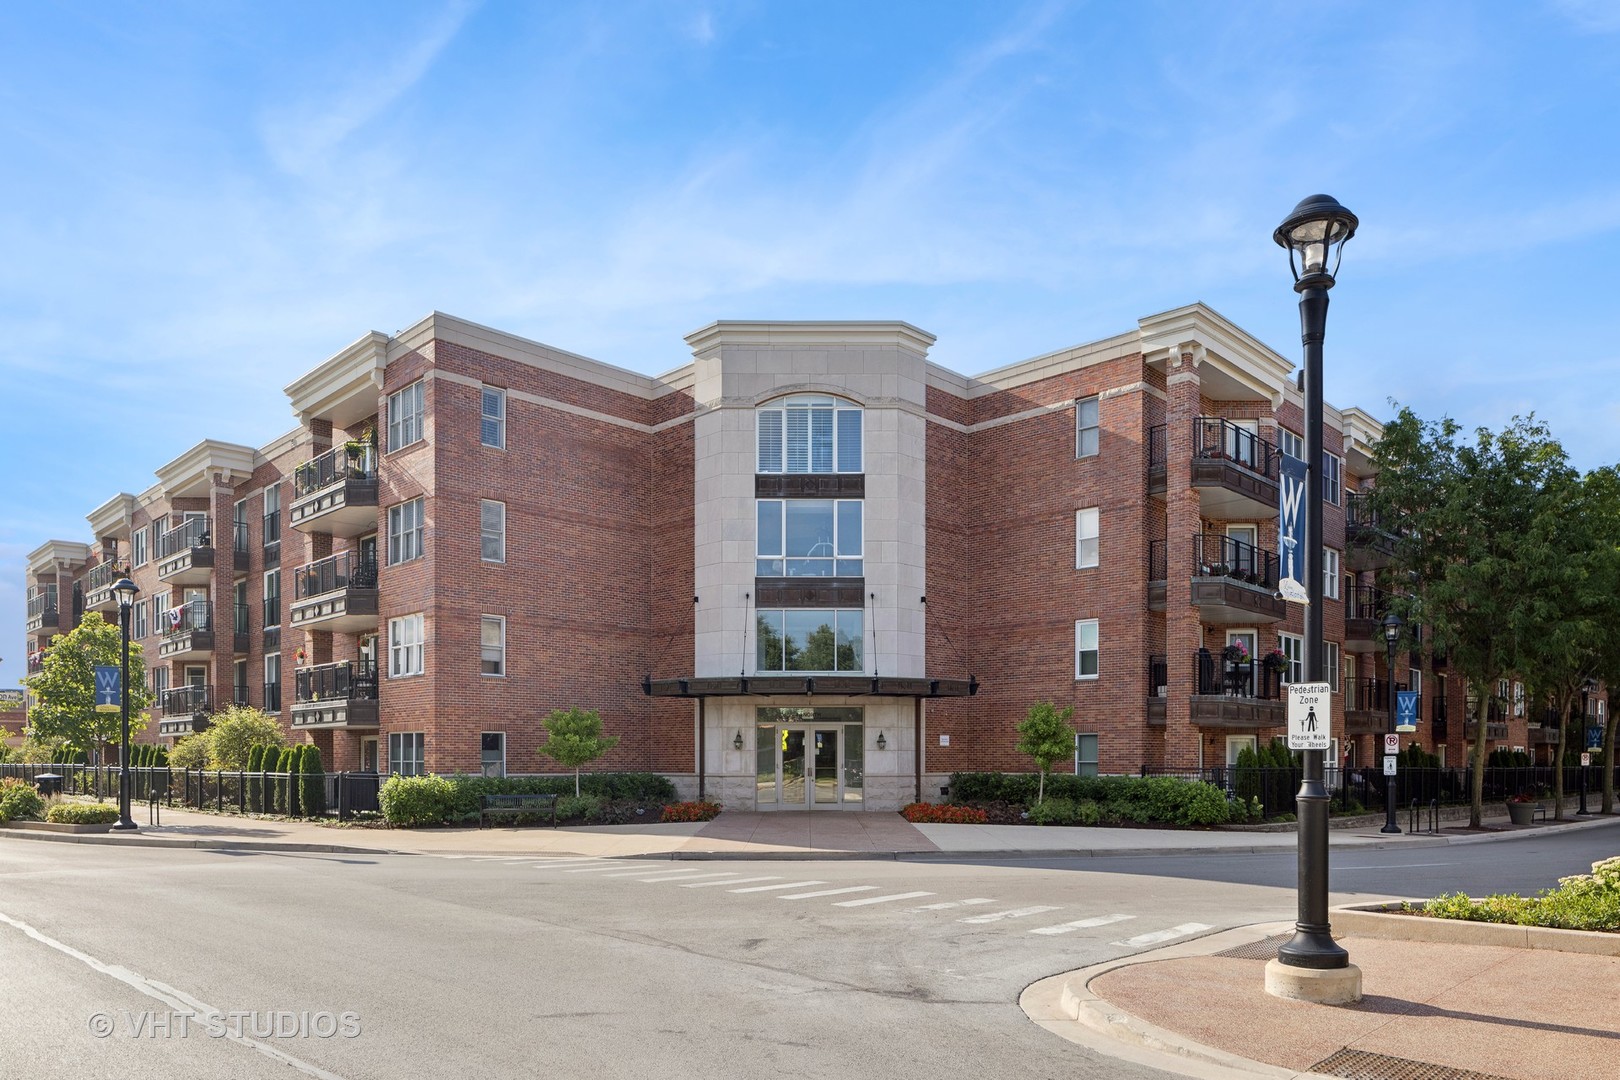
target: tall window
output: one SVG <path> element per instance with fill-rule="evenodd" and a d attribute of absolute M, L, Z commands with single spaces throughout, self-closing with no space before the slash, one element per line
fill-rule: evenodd
<path fill-rule="evenodd" d="M 504 617 L 486 615 L 481 617 L 481 675 L 505 676 L 505 660 L 506 644 L 505 639 L 506 621 Z"/>
<path fill-rule="evenodd" d="M 389 620 L 389 630 L 390 678 L 423 674 L 425 669 L 424 658 L 424 617 L 420 613 Z"/>
<path fill-rule="evenodd" d="M 388 557 L 389 566 L 419 558 L 423 553 L 424 499 L 418 498 L 390 507 L 388 513 L 389 526 Z"/>
<path fill-rule="evenodd" d="M 1081 458 L 1098 455 L 1099 450 L 1099 430 L 1098 397 L 1091 397 L 1076 401 L 1076 457 Z"/>
<path fill-rule="evenodd" d="M 860 473 L 863 467 L 862 448 L 862 410 L 852 403 L 828 396 L 797 395 L 771 402 L 757 410 L 757 471 L 762 474 L 831 473 Z"/>
<path fill-rule="evenodd" d="M 132 562 L 135 567 L 144 566 L 148 560 L 148 531 L 143 528 L 134 531 L 132 535 Z"/>
<path fill-rule="evenodd" d="M 756 612 L 756 669 L 762 671 L 860 672 L 864 670 L 864 611 L 859 609 L 763 609 Z"/>
<path fill-rule="evenodd" d="M 491 500 L 480 500 L 480 540 L 482 561 L 500 563 L 505 562 L 506 514 L 506 506 L 503 502 Z"/>
<path fill-rule="evenodd" d="M 263 520 L 262 545 L 267 548 L 279 544 L 281 499 L 279 485 L 271 484 L 265 488 L 263 499 Z"/>
<path fill-rule="evenodd" d="M 1076 620 L 1075 627 L 1075 679 L 1080 680 L 1090 680 L 1099 678 L 1099 621 L 1095 619 Z"/>
<path fill-rule="evenodd" d="M 506 737 L 504 732 L 483 732 L 481 736 L 481 765 L 483 775 L 487 777 L 505 777 L 506 759 Z"/>
<path fill-rule="evenodd" d="M 131 613 L 132 639 L 143 639 L 148 636 L 148 606 L 144 603 L 137 603 L 132 606 Z"/>
<path fill-rule="evenodd" d="M 760 576 L 824 576 L 859 577 L 863 575 L 863 502 L 859 500 L 758 500 L 756 521 L 756 574 Z"/>
<path fill-rule="evenodd" d="M 268 712 L 279 712 L 281 700 L 281 666 L 279 653 L 269 653 L 264 656 L 264 688 L 263 709 Z"/>
<path fill-rule="evenodd" d="M 388 404 L 388 449 L 392 451 L 411 445 L 423 439 L 425 406 L 424 383 L 420 380 L 389 396 Z"/>
<path fill-rule="evenodd" d="M 1340 553 L 1332 549 L 1324 548 L 1322 552 L 1323 578 L 1323 594 L 1326 599 L 1340 600 Z"/>
<path fill-rule="evenodd" d="M 1324 450 L 1323 457 L 1323 497 L 1325 501 L 1334 505 L 1340 505 L 1342 500 L 1343 459 Z"/>
<path fill-rule="evenodd" d="M 506 390 L 487 386 L 481 390 L 481 443 L 485 446 L 505 449 L 506 398 Z"/>
<path fill-rule="evenodd" d="M 161 703 L 162 697 L 169 687 L 169 666 L 164 664 L 149 670 L 148 684 L 151 691 Z"/>
<path fill-rule="evenodd" d="M 279 568 L 265 572 L 263 579 L 263 617 L 262 624 L 265 628 L 281 626 L 281 601 L 279 587 Z"/>
<path fill-rule="evenodd" d="M 396 732 L 389 734 L 389 771 L 395 775 L 414 776 L 423 775 L 425 771 L 425 732 Z"/>
<path fill-rule="evenodd" d="M 1099 509 L 1091 508 L 1076 511 L 1076 568 L 1098 567 L 1099 563 Z"/>
<path fill-rule="evenodd" d="M 1324 642 L 1324 677 L 1329 683 L 1331 692 L 1337 693 L 1341 691 L 1340 652 L 1340 647 L 1338 643 L 1332 642 Z"/>
<path fill-rule="evenodd" d="M 1304 640 L 1302 636 L 1281 632 L 1278 636 L 1285 661 L 1280 681 L 1289 684 L 1304 682 Z"/>

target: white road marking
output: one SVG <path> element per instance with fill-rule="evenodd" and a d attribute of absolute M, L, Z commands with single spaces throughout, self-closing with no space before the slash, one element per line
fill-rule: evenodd
<path fill-rule="evenodd" d="M 1120 914 L 1089 918 L 1052 926 L 1032 929 L 1030 933 L 1046 935 L 1058 935 L 1072 932 L 1076 930 L 1107 925 L 1131 919 L 1135 916 Z"/>
<path fill-rule="evenodd" d="M 907 913 L 927 911 L 945 910 L 963 906 L 974 906 L 996 902 L 990 898 L 971 898 L 960 900 L 943 902 L 907 909 Z"/>
<path fill-rule="evenodd" d="M 686 876 L 703 873 L 702 867 L 678 870 L 662 871 L 657 873 L 657 878 L 667 878 L 677 876 Z M 605 879 L 628 877 L 637 877 L 650 873 L 648 869 L 644 867 L 626 872 L 605 875 Z"/>
<path fill-rule="evenodd" d="M 710 872 L 699 875 L 699 878 L 734 878 L 738 877 L 738 872 Z M 641 878 L 637 880 L 646 883 L 655 883 L 666 880 L 670 874 L 660 874 L 653 877 Z M 715 884 L 730 883 L 737 883 L 733 882 L 715 882 Z M 689 880 L 698 880 L 698 878 L 693 878 Z"/>
<path fill-rule="evenodd" d="M 616 862 L 611 862 L 603 865 L 565 869 L 561 872 L 570 874 L 603 872 L 613 870 L 623 870 L 623 864 Z"/>
<path fill-rule="evenodd" d="M 1455 865 L 1451 862 L 1436 862 L 1432 863 L 1388 864 L 1360 866 L 1340 866 L 1336 865 L 1332 867 L 1333 872 L 1379 869 L 1404 869 L 1410 867 L 1431 867 Z"/>
<path fill-rule="evenodd" d="M 744 889 L 732 889 L 727 891 L 735 893 L 753 893 L 826 884 L 823 880 L 807 880 L 806 881 L 792 882 L 773 885 L 755 886 Z M 727 882 L 726 884 L 736 884 L 736 882 Z"/>
<path fill-rule="evenodd" d="M 848 887 L 802 893 L 788 894 L 778 898 L 786 900 L 793 900 L 814 898 L 875 890 L 877 886 L 864 885 L 860 886 Z"/>
<path fill-rule="evenodd" d="M 779 876 L 759 876 L 739 879 L 693 883 L 679 883 L 679 887 L 688 888 L 702 888 L 726 885 L 742 884 L 747 882 L 770 881 L 779 880 Z"/>
<path fill-rule="evenodd" d="M 532 859 L 528 860 L 534 869 L 548 869 L 575 866 L 580 864 L 601 862 L 598 857 L 580 857 L 578 858 L 546 858 L 538 860 Z"/>
<path fill-rule="evenodd" d="M 924 891 L 922 892 L 911 892 L 874 897 L 869 897 L 848 901 L 838 902 L 833 906 L 844 907 L 854 907 L 870 905 L 917 898 L 936 894 Z"/>
<path fill-rule="evenodd" d="M 1060 909 L 1056 906 L 1031 906 L 986 914 L 957 920 L 962 923 L 973 924 L 985 924 L 1006 919 L 1013 919 Z"/>
<path fill-rule="evenodd" d="M 1212 929 L 1210 925 L 1195 923 L 1187 923 L 1165 930 L 1140 935 L 1123 941 L 1113 942 L 1115 946 L 1136 947 L 1154 944 Z"/>
<path fill-rule="evenodd" d="M 129 969 L 105 963 L 62 942 L 44 935 L 29 925 L 0 912 L 0 921 L 17 929 L 30 938 L 128 986 L 138 992 L 167 1006 L 171 1011 L 224 1017 L 228 1014 L 168 985 L 148 979 Z M 254 1050 L 273 1060 L 289 1066 L 318 1080 L 344 1080 L 344 1078 L 242 1034 L 233 1024 L 222 1024 L 223 1032 L 221 1037 Z"/>

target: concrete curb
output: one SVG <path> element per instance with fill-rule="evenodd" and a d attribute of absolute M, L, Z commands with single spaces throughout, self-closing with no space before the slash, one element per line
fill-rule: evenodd
<path fill-rule="evenodd" d="M 1620 934 L 1616 934 L 1449 919 L 1390 913 L 1392 903 L 1335 907 L 1329 916 L 1336 933 L 1381 939 L 1417 941 L 1447 944 L 1471 944 L 1513 948 L 1536 949 L 1604 956 L 1620 956 Z"/>
<path fill-rule="evenodd" d="M 8 838 L 35 841 L 133 847 L 300 853 L 363 855 L 419 855 L 413 851 L 299 843 L 282 843 L 179 838 L 171 839 L 138 836 L 122 837 L 100 834 L 51 834 L 28 832 L 3 833 Z"/>

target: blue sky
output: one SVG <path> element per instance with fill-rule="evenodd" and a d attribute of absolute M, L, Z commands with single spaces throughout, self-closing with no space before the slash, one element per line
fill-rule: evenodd
<path fill-rule="evenodd" d="M 1492 428 L 1530 409 L 1547 419 L 1582 469 L 1614 461 L 1620 416 L 1620 321 L 1615 303 L 1620 177 L 1613 105 L 1620 94 L 1620 7 L 1604 1 L 1461 3 L 790 3 L 196 3 L 8 5 L 0 12 L 0 295 L 4 481 L 0 496 L 0 687 L 21 678 L 24 556 L 46 538 L 90 540 L 84 514 L 115 493 L 149 487 L 156 467 L 205 436 L 259 445 L 294 426 L 282 386 L 367 330 L 399 330 L 435 308 L 635 370 L 657 373 L 685 362 L 683 334 L 716 318 L 902 318 L 939 335 L 934 360 L 969 374 L 1129 329 L 1142 316 L 1201 299 L 1291 358 L 1298 355 L 1298 321 L 1286 263 L 1269 234 L 1300 197 L 1325 190 L 1361 215 L 1333 296 L 1327 344 L 1327 399 L 1389 416 L 1388 398 Z"/>

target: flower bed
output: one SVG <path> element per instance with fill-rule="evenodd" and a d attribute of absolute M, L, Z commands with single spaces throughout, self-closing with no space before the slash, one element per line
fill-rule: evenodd
<path fill-rule="evenodd" d="M 1460 893 L 1444 895 L 1421 905 L 1402 905 L 1405 912 L 1439 918 L 1565 929 L 1620 933 L 1620 856 L 1593 863 L 1593 873 L 1561 878 L 1558 888 L 1545 890 L 1533 898 L 1514 894 L 1494 894 L 1477 900 Z"/>
<path fill-rule="evenodd" d="M 687 801 L 664 806 L 660 820 L 664 822 L 700 822 L 712 820 L 721 812 L 722 808 L 719 804 L 705 801 Z"/>
<path fill-rule="evenodd" d="M 950 804 L 912 803 L 904 807 L 900 812 L 907 821 L 914 823 L 964 824 L 988 824 L 988 816 L 984 810 L 979 808 Z"/>

